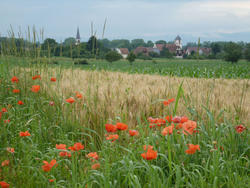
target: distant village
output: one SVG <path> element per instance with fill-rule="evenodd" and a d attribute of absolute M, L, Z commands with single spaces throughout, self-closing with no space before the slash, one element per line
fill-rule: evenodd
<path fill-rule="evenodd" d="M 204 55 L 208 56 L 211 52 L 212 51 L 211 48 L 199 47 L 201 48 L 195 47 L 188 47 L 185 49 L 183 49 L 181 37 L 179 35 L 175 38 L 174 43 L 170 44 L 154 44 L 154 46 L 152 47 L 146 47 L 140 46 L 138 47 L 134 50 L 133 51 L 135 55 L 142 54 L 146 56 L 149 56 L 150 52 L 153 52 L 158 54 L 159 56 L 160 54 L 160 52 L 165 48 L 177 58 L 183 58 L 184 55 L 190 55 L 194 53 L 198 54 L 198 49 L 200 55 Z M 115 48 L 115 49 L 123 58 L 127 58 L 129 51 L 127 48 Z"/>
<path fill-rule="evenodd" d="M 207 56 L 212 53 L 212 49 L 211 48 L 203 47 L 189 47 L 183 48 L 182 41 L 181 37 L 178 35 L 175 39 L 173 43 L 163 44 L 157 44 L 155 43 L 153 47 L 137 46 L 134 50 L 130 50 L 136 55 L 150 56 L 150 53 L 154 53 L 160 55 L 161 51 L 165 49 L 164 48 L 168 50 L 174 57 L 178 58 L 182 58 L 186 55 L 187 56 L 194 54 L 198 54 L 198 49 L 199 51 L 199 55 L 203 55 Z M 127 57 L 130 52 L 128 48 L 115 48 L 111 50 L 113 50 L 117 51 L 124 59 L 127 58 Z M 76 45 L 79 44 L 80 44 L 80 35 L 79 28 L 77 28 L 76 41 Z"/>

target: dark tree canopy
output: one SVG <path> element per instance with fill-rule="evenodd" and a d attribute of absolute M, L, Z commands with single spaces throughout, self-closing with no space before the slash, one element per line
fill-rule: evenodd
<path fill-rule="evenodd" d="M 150 39 L 148 42 L 147 40 L 146 46 L 149 47 L 153 47 L 154 45 L 154 44 Z"/>
<path fill-rule="evenodd" d="M 91 52 L 93 54 L 95 54 L 98 47 L 98 41 L 96 37 L 95 36 L 91 36 L 88 41 L 87 44 L 87 50 Z"/>
<path fill-rule="evenodd" d="M 242 54 L 242 50 L 241 46 L 236 43 L 232 42 L 230 42 L 226 44 L 224 48 L 225 54 L 225 60 L 233 63 L 237 63 L 239 59 L 240 59 Z"/>
<path fill-rule="evenodd" d="M 140 46 L 145 46 L 146 44 L 143 39 L 133 39 L 131 42 L 131 48 L 134 49 Z"/>
<path fill-rule="evenodd" d="M 164 46 L 161 52 L 160 51 L 160 56 L 163 57 L 168 58 L 172 58 L 173 56 L 173 55 L 170 51 L 169 53 L 169 49 L 165 47 Z"/>
<path fill-rule="evenodd" d="M 159 40 L 154 43 L 158 44 L 166 44 L 168 43 L 164 40 Z"/>
<path fill-rule="evenodd" d="M 75 45 L 76 41 L 76 39 L 72 37 L 68 37 L 70 38 L 67 38 L 64 40 L 63 45 L 67 46 L 74 45 Z"/>
<path fill-rule="evenodd" d="M 246 48 L 244 52 L 245 57 L 249 62 L 250 60 L 250 44 L 249 42 L 246 46 Z"/>
<path fill-rule="evenodd" d="M 221 48 L 219 44 L 217 43 L 212 43 L 211 46 L 213 54 L 216 55 L 221 52 Z"/>
<path fill-rule="evenodd" d="M 48 45 L 51 49 L 52 48 L 56 47 L 57 43 L 55 40 L 56 39 L 48 38 L 46 40 L 45 38 L 43 45 L 42 43 L 42 48 L 45 49 L 49 48 L 48 47 Z"/>

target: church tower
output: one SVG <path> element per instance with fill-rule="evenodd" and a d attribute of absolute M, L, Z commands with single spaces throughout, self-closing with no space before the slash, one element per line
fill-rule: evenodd
<path fill-rule="evenodd" d="M 182 41 L 180 36 L 178 35 L 175 39 L 175 45 L 180 49 L 182 49 Z"/>
<path fill-rule="evenodd" d="M 76 41 L 76 43 L 74 44 L 79 45 L 80 43 L 80 36 L 79 27 L 77 27 Z"/>
<path fill-rule="evenodd" d="M 182 44 L 182 40 L 180 36 L 179 35 L 175 38 L 175 42 L 174 42 L 177 48 L 176 51 L 176 56 L 178 57 L 179 55 L 179 57 L 183 55 Z"/>

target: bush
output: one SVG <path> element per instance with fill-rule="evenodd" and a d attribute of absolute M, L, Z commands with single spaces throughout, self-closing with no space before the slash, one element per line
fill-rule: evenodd
<path fill-rule="evenodd" d="M 83 60 L 75 60 L 74 63 L 76 65 L 88 65 L 89 64 L 87 60 L 85 59 L 81 59 Z"/>
<path fill-rule="evenodd" d="M 58 62 L 59 61 L 54 60 L 50 63 L 52 64 L 56 64 L 57 66 Z"/>
<path fill-rule="evenodd" d="M 237 43 L 231 42 L 230 42 L 226 44 L 224 49 L 225 53 L 225 60 L 233 63 L 237 63 L 240 58 L 241 58 L 242 52 L 241 45 L 240 47 Z"/>
<path fill-rule="evenodd" d="M 136 57 L 136 55 L 132 52 L 131 51 L 128 55 L 127 59 L 130 63 L 132 66 L 132 62 L 135 61 Z"/>
<path fill-rule="evenodd" d="M 149 56 L 153 58 L 156 58 L 161 56 L 157 53 L 155 52 L 149 52 Z"/>
<path fill-rule="evenodd" d="M 138 59 L 147 60 L 151 60 L 153 59 L 149 56 L 142 54 L 138 54 L 137 57 Z"/>
<path fill-rule="evenodd" d="M 105 55 L 105 59 L 109 62 L 111 63 L 115 61 L 117 61 L 123 58 L 122 57 L 119 53 L 118 53 L 115 51 L 111 51 L 109 52 Z"/>

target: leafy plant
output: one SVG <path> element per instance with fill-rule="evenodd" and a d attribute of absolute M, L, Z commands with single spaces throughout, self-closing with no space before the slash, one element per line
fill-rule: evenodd
<path fill-rule="evenodd" d="M 109 62 L 111 63 L 115 61 L 117 61 L 123 58 L 122 57 L 119 53 L 118 53 L 115 51 L 111 51 L 109 52 L 105 55 L 105 59 Z"/>

